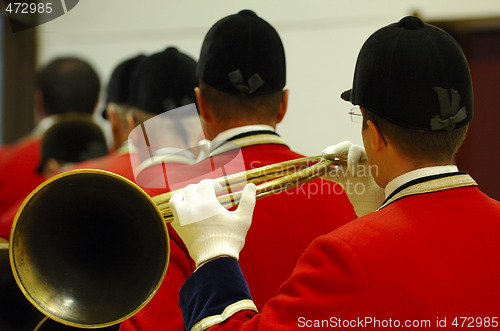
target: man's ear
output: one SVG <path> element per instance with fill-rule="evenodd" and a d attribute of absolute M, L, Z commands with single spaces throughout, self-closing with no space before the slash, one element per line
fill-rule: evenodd
<path fill-rule="evenodd" d="M 194 89 L 197 101 L 198 110 L 201 116 L 205 122 L 211 122 L 213 117 L 212 113 L 206 102 L 205 98 L 200 88 L 199 87 L 195 87 Z"/>
<path fill-rule="evenodd" d="M 370 137 L 371 150 L 375 152 L 380 150 L 381 149 L 386 146 L 386 143 L 376 123 L 375 123 L 371 120 L 367 120 L 366 124 L 369 131 L 368 133 Z"/>
<path fill-rule="evenodd" d="M 118 111 L 115 105 L 111 103 L 106 107 L 106 113 L 108 121 L 109 122 L 113 138 L 113 149 L 115 150 L 119 148 L 122 144 L 122 143 L 128 139 L 129 129 L 130 125 L 127 118 L 125 116 L 125 122 L 122 115 Z"/>
<path fill-rule="evenodd" d="M 139 125 L 138 121 L 136 119 L 133 114 L 133 111 L 129 111 L 126 115 L 126 119 L 128 128 L 128 132 L 130 132 L 134 129 Z"/>
<path fill-rule="evenodd" d="M 106 115 L 110 124 L 112 131 L 115 134 L 117 132 L 119 123 L 118 122 L 119 119 L 115 109 L 110 105 L 109 104 L 106 108 Z"/>
<path fill-rule="evenodd" d="M 35 109 L 37 113 L 38 118 L 41 119 L 45 117 L 46 113 L 44 102 L 44 98 L 42 93 L 38 90 L 34 93 L 34 99 Z"/>
<path fill-rule="evenodd" d="M 284 89 L 282 95 L 282 99 L 280 104 L 280 108 L 277 115 L 276 123 L 280 123 L 283 119 L 286 113 L 287 109 L 289 93 L 289 91 L 288 89 Z"/>
<path fill-rule="evenodd" d="M 45 163 L 43 167 L 43 173 L 46 177 L 50 177 L 55 175 L 55 174 L 59 173 L 62 167 L 61 163 L 55 159 L 53 158 L 48 158 Z"/>

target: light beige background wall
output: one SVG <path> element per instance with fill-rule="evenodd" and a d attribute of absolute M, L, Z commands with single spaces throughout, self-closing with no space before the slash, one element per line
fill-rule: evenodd
<path fill-rule="evenodd" d="M 459 1 L 455 0 L 314 0 L 307 1 L 275 0 L 257 0 L 249 1 L 227 0 L 196 1 L 150 0 L 81 0 L 75 8 L 63 16 L 39 27 L 39 63 L 43 64 L 56 56 L 74 54 L 84 57 L 96 67 L 104 83 L 108 80 L 112 68 L 122 60 L 139 53 L 151 54 L 173 45 L 197 59 L 205 32 L 219 19 L 245 8 L 253 9 L 276 28 L 282 37 L 287 58 L 287 86 L 290 90 L 289 110 L 278 131 L 296 151 L 309 155 L 318 154 L 327 146 L 343 140 L 361 143 L 360 124 L 351 123 L 347 114 L 351 107 L 339 98 L 340 93 L 350 87 L 357 53 L 365 39 L 377 29 L 416 11 L 426 20 L 492 16 L 500 16 L 500 0 Z"/>

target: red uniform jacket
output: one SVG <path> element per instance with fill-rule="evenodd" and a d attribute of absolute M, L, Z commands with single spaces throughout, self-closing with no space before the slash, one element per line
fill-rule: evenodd
<path fill-rule="evenodd" d="M 66 170 L 85 169 L 96 169 L 109 171 L 115 173 L 124 177 L 134 182 L 134 176 L 131 165 L 130 159 L 130 155 L 127 149 L 121 150 L 120 149 L 105 156 L 81 162 Z"/>
<path fill-rule="evenodd" d="M 252 288 L 252 295 L 258 307 L 262 307 L 265 302 L 273 296 L 281 283 L 286 280 L 304 250 L 316 236 L 325 234 L 355 218 L 355 213 L 347 197 L 340 186 L 319 179 L 294 189 L 258 200 L 256 204 L 252 225 L 247 237 L 245 245 L 240 255 L 240 261 L 244 274 Z M 175 263 L 182 259 L 174 257 L 172 251 L 170 265 L 160 290 L 144 308 L 129 320 L 122 322 L 121 330 L 183 330 L 181 311 L 178 305 L 179 301 L 178 290 L 192 270 L 183 269 Z M 303 156 L 290 150 L 287 146 L 279 144 L 260 144 L 241 148 L 246 170 L 298 158 Z M 189 174 L 194 176 L 198 171 L 217 163 L 226 153 L 203 161 L 187 168 Z M 231 173 L 238 168 L 230 165 L 226 168 L 227 173 Z M 183 260 L 184 267 L 190 265 Z M 176 317 L 172 316 L 174 312 L 178 313 Z M 168 290 L 162 289 L 168 286 Z"/>
<path fill-rule="evenodd" d="M 123 148 L 104 156 L 78 163 L 64 170 L 66 171 L 80 169 L 97 169 L 109 171 L 120 175 L 134 182 L 134 175 L 131 166 L 129 153 L 126 148 Z M 0 215 L 0 237 L 7 239 L 9 239 L 10 230 L 15 216 L 25 197 L 34 189 L 46 179 L 43 177 L 37 181 L 37 184 L 22 197 L 16 201 L 9 202 L 9 207 L 5 212 Z M 37 168 L 38 163 L 36 165 Z"/>
<path fill-rule="evenodd" d="M 277 295 L 266 304 L 260 314 L 250 311 L 249 294 L 245 294 L 244 285 L 235 260 L 230 258 L 216 260 L 203 265 L 188 281 L 181 291 L 181 304 L 188 328 L 202 328 L 217 324 L 214 328 L 254 330 L 293 330 L 314 327 L 330 328 L 337 327 L 436 327 L 498 326 L 500 311 L 500 209 L 500 203 L 484 195 L 473 183 L 468 175 L 456 174 L 405 187 L 378 211 L 361 218 L 315 240 L 304 253 L 291 276 L 281 287 Z M 219 276 L 224 277 L 220 284 L 213 283 Z M 250 294 L 255 285 L 249 282 Z M 221 312 L 230 304 L 232 309 Z"/>
<path fill-rule="evenodd" d="M 0 147 L 0 167 L 1 167 L 3 163 L 7 160 L 9 155 L 10 155 L 11 149 L 12 149 L 10 145 L 3 145 L 1 146 Z"/>
<path fill-rule="evenodd" d="M 45 180 L 44 176 L 37 172 L 41 157 L 41 137 L 37 136 L 33 136 L 23 140 L 16 144 L 10 147 L 4 158 L 0 163 L 0 215 L 9 212 L 12 207 L 16 205 L 27 196 L 40 184 Z"/>

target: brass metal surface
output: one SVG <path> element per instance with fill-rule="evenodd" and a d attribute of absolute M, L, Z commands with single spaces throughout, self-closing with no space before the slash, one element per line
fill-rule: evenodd
<path fill-rule="evenodd" d="M 98 170 L 75 170 L 52 178 L 41 185 L 25 200 L 14 221 L 11 233 L 9 252 L 10 263 L 16 282 L 28 300 L 45 315 L 56 321 L 70 326 L 90 328 L 106 327 L 120 322 L 133 315 L 149 301 L 157 290 L 165 274 L 169 256 L 169 241 L 165 223 L 161 221 L 161 216 L 148 195 L 135 184 L 122 177 L 112 173 Z"/>
<path fill-rule="evenodd" d="M 166 222 L 171 222 L 173 218 L 168 202 L 172 196 L 181 190 L 166 193 L 151 198 L 136 184 L 111 172 L 90 169 L 70 171 L 49 179 L 32 192 L 23 203 L 17 214 L 12 227 L 9 250 L 10 263 L 16 282 L 28 300 L 45 315 L 58 322 L 71 326 L 86 328 L 99 328 L 111 326 L 133 316 L 152 298 L 163 280 L 168 265 L 169 253 L 169 242 Z M 256 183 L 258 199 L 292 188 L 315 179 L 326 173 L 331 167 L 346 162 L 336 159 L 328 160 L 315 155 L 255 169 L 217 179 L 227 193 L 217 198 L 227 208 L 237 205 L 241 196 L 241 189 L 248 182 Z"/>

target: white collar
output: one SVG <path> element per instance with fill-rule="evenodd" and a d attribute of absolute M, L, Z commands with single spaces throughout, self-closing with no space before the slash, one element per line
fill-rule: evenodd
<path fill-rule="evenodd" d="M 245 126 L 237 127 L 226 130 L 218 134 L 212 141 L 213 142 L 222 142 L 226 141 L 231 138 L 240 134 L 241 134 L 254 131 L 273 131 L 274 133 L 275 129 L 271 126 L 267 125 L 247 125 Z"/>
<path fill-rule="evenodd" d="M 256 131 L 271 131 L 275 132 L 275 130 L 272 126 L 266 125 L 247 125 L 245 126 L 237 127 L 226 130 L 218 134 L 210 143 L 210 150 L 213 150 L 219 146 L 223 143 L 231 138 L 244 133 Z"/>
<path fill-rule="evenodd" d="M 386 198 L 398 188 L 407 183 L 415 179 L 429 176 L 448 173 L 457 172 L 458 170 L 457 166 L 453 165 L 448 165 L 446 166 L 439 166 L 427 167 L 414 170 L 406 173 L 397 177 L 388 183 L 385 188 L 385 196 Z"/>
<path fill-rule="evenodd" d="M 33 133 L 39 135 L 43 135 L 56 121 L 58 116 L 56 115 L 52 115 L 45 117 L 39 121 L 33 131 Z"/>
<path fill-rule="evenodd" d="M 198 145 L 199 149 L 199 154 L 197 158 L 197 163 L 211 155 L 215 155 L 226 152 L 227 150 L 219 148 L 232 138 L 245 133 L 249 133 L 261 131 L 270 131 L 275 132 L 275 130 L 272 126 L 266 125 L 248 125 L 230 129 L 222 132 L 217 135 L 213 141 L 205 139 L 201 140 Z M 244 138 L 246 143 L 240 144 L 240 147 L 258 144 L 266 144 L 270 143 L 287 145 L 286 144 L 281 137 L 272 135 L 275 138 L 270 140 L 270 137 L 251 140 L 249 137 Z M 232 149 L 236 145 L 227 145 Z M 216 149 L 217 150 L 216 154 L 212 154 Z"/>

